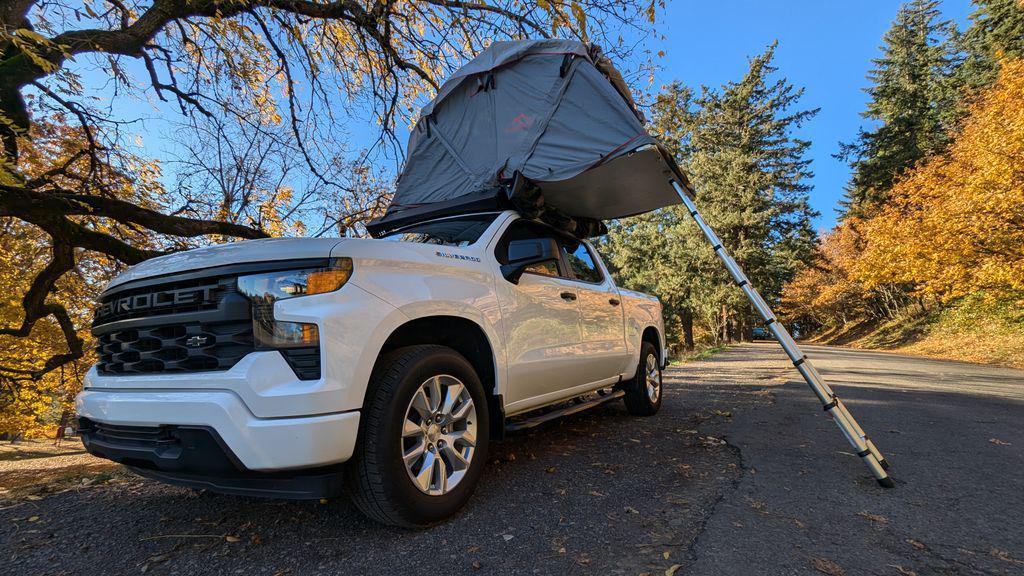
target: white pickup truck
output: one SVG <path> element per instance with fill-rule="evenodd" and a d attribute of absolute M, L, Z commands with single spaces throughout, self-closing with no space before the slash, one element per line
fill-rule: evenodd
<path fill-rule="evenodd" d="M 89 371 L 76 404 L 83 441 L 89 453 L 121 462 L 141 474 L 170 483 L 236 494 L 319 499 L 348 491 L 361 510 L 378 521 L 412 527 L 434 523 L 457 511 L 469 498 L 485 464 L 488 442 L 504 433 L 507 425 L 594 391 L 623 398 L 630 413 L 650 416 L 659 409 L 665 352 L 661 307 L 656 298 L 616 287 L 592 245 L 509 210 L 452 216 L 414 224 L 379 239 L 268 239 L 213 246 L 152 259 L 123 272 L 104 290 L 92 330 L 98 341 L 98 364 Z"/>

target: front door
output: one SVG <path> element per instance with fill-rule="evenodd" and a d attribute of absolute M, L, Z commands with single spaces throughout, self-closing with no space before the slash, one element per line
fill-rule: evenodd
<path fill-rule="evenodd" d="M 508 371 L 508 388 L 506 392 L 506 408 L 511 414 L 556 400 L 561 391 L 586 382 L 580 371 L 585 357 L 579 353 L 582 342 L 581 316 L 578 301 L 577 283 L 569 279 L 563 263 L 558 259 L 531 267 L 523 274 L 518 284 L 505 281 L 499 276 L 497 289 L 502 313 Z M 513 239 L 552 238 L 549 230 L 524 220 L 518 220 L 512 223 L 495 250 L 495 256 L 500 263 L 507 262 L 507 242 Z"/>

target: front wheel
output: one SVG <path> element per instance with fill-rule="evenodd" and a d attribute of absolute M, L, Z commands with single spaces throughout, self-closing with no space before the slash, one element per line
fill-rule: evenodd
<path fill-rule="evenodd" d="M 655 347 L 649 342 L 642 342 L 640 360 L 636 374 L 624 387 L 625 394 L 624 401 L 628 411 L 634 415 L 647 416 L 654 415 L 660 408 L 662 401 L 662 372 L 658 361 L 658 357 Z"/>
<path fill-rule="evenodd" d="M 398 349 L 381 358 L 372 380 L 360 427 L 360 436 L 353 459 L 347 466 L 347 483 L 354 503 L 367 516 L 383 523 L 413 528 L 428 526 L 452 515 L 464 505 L 474 490 L 485 462 L 489 432 L 488 409 L 483 388 L 472 366 L 456 351 L 442 346 L 424 345 Z"/>

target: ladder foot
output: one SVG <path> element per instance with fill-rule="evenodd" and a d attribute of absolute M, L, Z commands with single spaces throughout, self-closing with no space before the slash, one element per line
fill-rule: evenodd
<path fill-rule="evenodd" d="M 895 484 L 891 477 L 886 477 L 884 478 L 876 479 L 879 485 L 885 488 L 894 488 Z"/>

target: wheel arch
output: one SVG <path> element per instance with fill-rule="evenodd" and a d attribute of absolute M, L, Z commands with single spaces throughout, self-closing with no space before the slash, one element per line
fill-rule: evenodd
<path fill-rule="evenodd" d="M 664 366 L 666 362 L 665 355 L 662 344 L 661 335 L 658 329 L 654 326 L 648 326 L 643 329 L 641 339 L 641 343 L 645 342 L 649 342 L 654 346 L 660 365 Z"/>
<path fill-rule="evenodd" d="M 501 438 L 504 428 L 504 414 L 498 379 L 498 359 L 495 353 L 495 348 L 483 327 L 473 320 L 462 316 L 446 315 L 432 315 L 411 319 L 394 329 L 382 345 L 374 364 L 374 373 L 378 368 L 378 364 L 383 356 L 393 350 L 411 345 L 434 344 L 449 347 L 460 353 L 472 366 L 480 379 L 487 397 L 491 434 L 491 438 Z"/>

